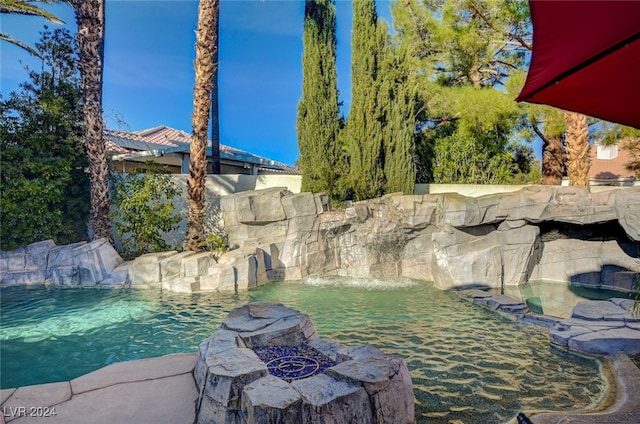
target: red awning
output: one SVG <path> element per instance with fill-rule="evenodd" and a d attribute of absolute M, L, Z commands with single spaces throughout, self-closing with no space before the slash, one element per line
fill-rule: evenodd
<path fill-rule="evenodd" d="M 529 0 L 533 29 L 533 49 L 531 63 L 525 86 L 516 100 L 544 104 L 635 127 L 640 129 L 640 0 Z"/>

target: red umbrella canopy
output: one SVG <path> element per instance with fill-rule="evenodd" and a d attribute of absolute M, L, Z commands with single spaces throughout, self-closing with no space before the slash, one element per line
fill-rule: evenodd
<path fill-rule="evenodd" d="M 640 128 L 640 0 L 590 0 L 529 0 L 533 31 L 533 47 L 531 63 L 525 86 L 516 100 L 549 105 L 634 127 Z"/>

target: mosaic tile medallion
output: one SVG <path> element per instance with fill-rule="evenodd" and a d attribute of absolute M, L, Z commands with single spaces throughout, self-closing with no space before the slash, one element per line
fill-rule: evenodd
<path fill-rule="evenodd" d="M 328 368 L 335 365 L 335 362 L 325 355 L 309 346 L 302 345 L 300 346 L 280 346 L 259 348 L 254 350 L 257 355 L 267 366 L 269 373 L 288 382 L 305 378 L 322 373 Z"/>

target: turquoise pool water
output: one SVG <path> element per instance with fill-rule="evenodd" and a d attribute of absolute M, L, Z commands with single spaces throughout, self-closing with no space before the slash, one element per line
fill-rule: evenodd
<path fill-rule="evenodd" d="M 416 416 L 419 423 L 497 423 L 509 421 L 521 410 L 573 410 L 593 407 L 601 398 L 605 389 L 597 361 L 568 354 L 549 347 L 546 334 L 536 327 L 514 323 L 426 283 L 405 279 L 385 281 L 328 278 L 294 282 L 273 283 L 240 295 L 214 293 L 185 295 L 144 290 L 63 289 L 52 287 L 9 287 L 1 289 L 0 367 L 2 388 L 72 379 L 114 362 L 196 350 L 198 344 L 213 332 L 231 309 L 255 300 L 276 301 L 309 314 L 321 335 L 349 345 L 369 343 L 388 353 L 403 355 L 411 374 L 416 398 Z"/>
<path fill-rule="evenodd" d="M 504 288 L 504 293 L 512 297 L 526 302 L 531 310 L 538 313 L 561 318 L 567 318 L 571 316 L 573 309 L 577 303 L 588 300 L 607 300 L 613 298 L 635 299 L 635 294 L 626 293 L 617 291 L 584 287 L 567 283 L 532 281 L 520 286 L 508 286 Z"/>

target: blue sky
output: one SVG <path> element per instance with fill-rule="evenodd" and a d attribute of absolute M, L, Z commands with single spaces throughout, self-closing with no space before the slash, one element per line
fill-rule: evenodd
<path fill-rule="evenodd" d="M 297 105 L 301 95 L 302 72 L 301 65 L 304 0 L 221 0 L 220 13 L 219 87 L 221 143 L 289 164 L 294 164 L 298 157 L 297 137 L 295 129 Z M 138 130 L 165 125 L 191 133 L 194 73 L 193 68 L 195 35 L 198 2 L 194 0 L 142 0 L 136 1 L 106 0 L 106 34 L 103 106 L 108 129 Z M 338 86 L 345 116 L 350 103 L 350 47 L 352 8 L 350 1 L 337 0 Z M 0 92 L 5 97 L 27 78 L 24 63 L 37 69 L 39 62 L 20 48 L 1 42 Z M 39 39 L 38 33 L 46 22 L 40 18 L 2 15 L 0 23 L 4 31 L 32 45 Z M 68 27 L 75 31 L 75 18 L 70 7 L 58 5 L 47 8 L 66 22 Z M 391 22 L 390 1 L 377 0 L 379 17 Z M 128 127 L 122 127 L 118 121 L 126 123 Z"/>

